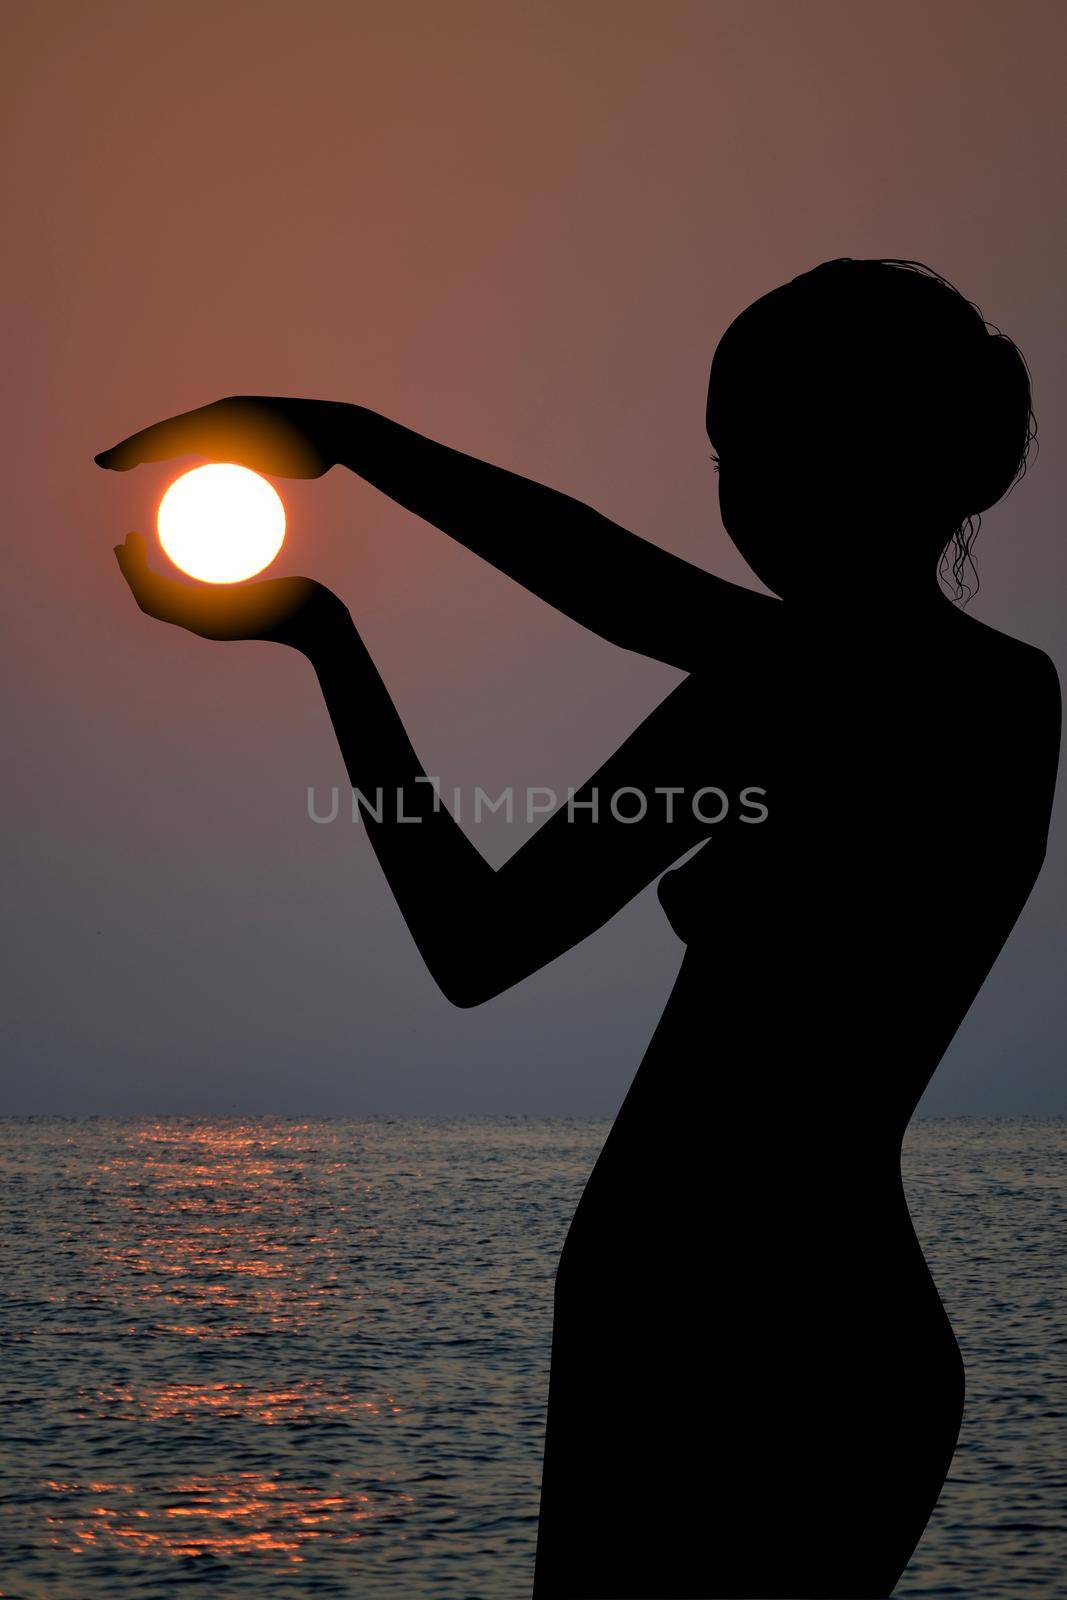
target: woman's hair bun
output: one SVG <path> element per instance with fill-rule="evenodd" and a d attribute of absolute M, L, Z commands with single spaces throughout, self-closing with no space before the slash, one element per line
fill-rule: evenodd
<path fill-rule="evenodd" d="M 1013 342 L 997 330 L 984 330 L 980 337 L 980 353 L 960 418 L 967 431 L 959 441 L 961 517 L 977 515 L 992 506 L 1008 491 L 1024 469 L 1028 449 L 1034 435 L 1029 374 L 1023 357 Z"/>

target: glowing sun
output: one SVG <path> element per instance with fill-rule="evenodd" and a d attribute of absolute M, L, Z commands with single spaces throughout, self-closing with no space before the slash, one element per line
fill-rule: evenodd
<path fill-rule="evenodd" d="M 274 560 L 284 540 L 286 523 L 284 505 L 270 482 L 251 470 L 235 464 L 209 464 L 186 472 L 170 485 L 160 501 L 157 524 L 160 543 L 167 556 L 185 573 L 204 582 L 225 584 L 243 581 L 260 572 Z"/>

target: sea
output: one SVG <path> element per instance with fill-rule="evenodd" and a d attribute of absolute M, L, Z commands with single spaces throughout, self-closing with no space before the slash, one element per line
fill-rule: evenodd
<path fill-rule="evenodd" d="M 414 1119 L 0 1119 L 0 1596 L 13 1600 L 158 1600 L 204 1590 L 221 1597 L 518 1600 L 531 1594 L 555 1266 L 570 1217 L 610 1125 L 604 1120 L 519 1117 Z M 966 1414 L 949 1481 L 897 1595 L 1002 1600 L 1067 1594 L 1067 1319 L 1064 1314 L 1067 1120 L 923 1119 L 914 1122 L 905 1145 L 904 1179 L 915 1224 L 969 1370 Z"/>

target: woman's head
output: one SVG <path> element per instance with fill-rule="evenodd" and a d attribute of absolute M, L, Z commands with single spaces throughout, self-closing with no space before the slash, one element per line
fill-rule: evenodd
<path fill-rule="evenodd" d="M 958 595 L 979 515 L 1003 496 L 1021 473 L 1034 432 L 1029 377 L 1021 354 L 952 285 L 915 262 L 843 259 L 825 263 L 756 301 L 726 330 L 713 358 L 707 410 L 708 433 L 719 460 L 721 505 L 725 526 L 756 573 L 782 595 L 843 591 L 873 584 L 895 591 L 928 584 L 939 560 L 950 565 Z"/>

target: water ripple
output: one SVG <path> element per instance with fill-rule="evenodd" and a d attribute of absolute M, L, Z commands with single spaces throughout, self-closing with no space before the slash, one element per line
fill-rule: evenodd
<path fill-rule="evenodd" d="M 5 1464 L 0 1465 L 0 1594 L 11 1600 L 152 1600 L 201 1585 L 228 1596 L 488 1597 L 506 1600 L 530 1593 L 555 1264 L 570 1215 L 608 1128 L 605 1122 L 572 1119 L 130 1120 L 40 1118 L 0 1121 L 0 1168 L 7 1211 L 0 1296 Z M 1061 1244 L 1067 1197 L 1067 1139 L 1063 1122 L 931 1119 L 916 1124 L 906 1147 L 906 1182 L 917 1227 L 962 1346 L 969 1372 L 968 1408 L 950 1483 L 898 1594 L 1008 1600 L 1057 1593 L 1065 1556 L 1061 1514 L 1066 1484 Z"/>

